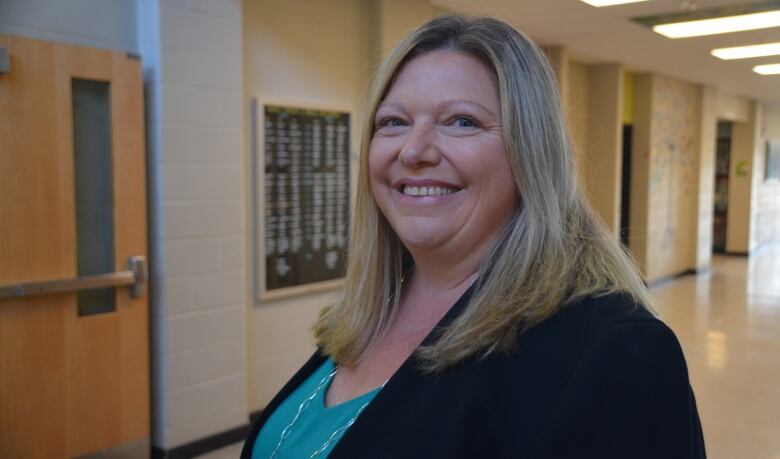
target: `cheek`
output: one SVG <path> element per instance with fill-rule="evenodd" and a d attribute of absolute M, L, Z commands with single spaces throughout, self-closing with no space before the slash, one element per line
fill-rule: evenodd
<path fill-rule="evenodd" d="M 374 138 L 369 145 L 368 156 L 368 170 L 371 181 L 372 187 L 381 185 L 383 181 L 387 181 L 387 175 L 395 157 L 392 153 L 392 144 L 385 139 L 379 138 Z"/>
<path fill-rule="evenodd" d="M 481 178 L 486 187 L 486 191 L 493 206 L 495 212 L 502 215 L 513 212 L 519 202 L 518 193 L 509 161 L 503 148 L 503 143 L 495 149 L 490 161 L 484 161 L 479 169 L 481 172 Z"/>
<path fill-rule="evenodd" d="M 378 204 L 382 205 L 383 196 L 387 193 L 387 171 L 389 166 L 384 160 L 381 153 L 375 148 L 374 142 L 372 142 L 369 149 L 367 162 L 368 170 L 368 176 L 369 186 L 375 198 L 379 201 Z"/>

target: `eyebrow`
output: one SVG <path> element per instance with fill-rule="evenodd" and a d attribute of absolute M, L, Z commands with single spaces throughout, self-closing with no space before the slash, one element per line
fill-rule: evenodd
<path fill-rule="evenodd" d="M 493 116 L 498 116 L 498 114 L 489 109 L 484 105 L 478 102 L 462 99 L 452 99 L 443 101 L 437 104 L 437 109 L 444 109 L 459 105 L 466 105 L 474 107 Z M 382 101 L 378 107 L 377 111 L 384 106 L 401 110 L 405 109 L 402 105 L 395 103 Z"/>

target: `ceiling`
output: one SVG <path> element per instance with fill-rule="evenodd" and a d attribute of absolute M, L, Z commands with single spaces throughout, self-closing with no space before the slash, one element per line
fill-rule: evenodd
<path fill-rule="evenodd" d="M 709 55 L 713 48 L 772 42 L 780 42 L 780 27 L 761 30 L 673 40 L 662 36 L 635 22 L 630 18 L 684 12 L 686 4 L 695 3 L 699 10 L 746 4 L 738 0 L 653 0 L 632 4 L 596 8 L 577 0 L 433 0 L 435 5 L 442 8 L 477 15 L 488 15 L 502 19 L 514 25 L 542 45 L 559 45 L 567 48 L 570 55 L 576 60 L 588 63 L 605 62 L 621 62 L 629 70 L 656 72 L 691 82 L 711 85 L 727 92 L 756 99 L 771 105 L 780 107 L 780 75 L 758 75 L 752 71 L 752 67 L 759 64 L 780 63 L 780 56 L 724 61 Z"/>

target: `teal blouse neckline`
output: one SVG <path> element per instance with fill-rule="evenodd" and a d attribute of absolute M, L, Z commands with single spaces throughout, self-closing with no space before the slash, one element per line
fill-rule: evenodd
<path fill-rule="evenodd" d="M 332 378 L 319 392 L 309 405 L 301 414 L 277 453 L 275 459 L 293 459 L 307 458 L 323 446 L 335 431 L 344 426 L 355 416 L 363 405 L 372 401 L 381 388 L 381 386 L 367 393 L 328 408 L 325 403 L 325 395 L 332 382 Z M 258 434 L 252 453 L 252 459 L 268 459 L 279 442 L 283 431 L 292 421 L 304 400 L 313 394 L 323 379 L 334 370 L 334 361 L 330 357 L 280 404 L 267 420 Z M 325 459 L 340 440 L 341 436 L 333 439 L 326 449 L 318 456 Z"/>

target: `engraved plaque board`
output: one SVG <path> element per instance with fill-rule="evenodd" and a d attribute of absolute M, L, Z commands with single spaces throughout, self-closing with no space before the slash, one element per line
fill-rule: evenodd
<path fill-rule="evenodd" d="M 344 276 L 350 205 L 350 114 L 346 112 L 292 107 L 277 105 L 263 105 L 262 110 L 262 121 L 258 123 L 262 132 L 262 162 L 259 168 L 261 179 L 256 195 L 262 203 L 262 219 L 257 223 L 261 228 L 258 244 L 260 248 L 260 298 L 265 299 L 293 294 L 304 286 L 329 286 Z"/>

